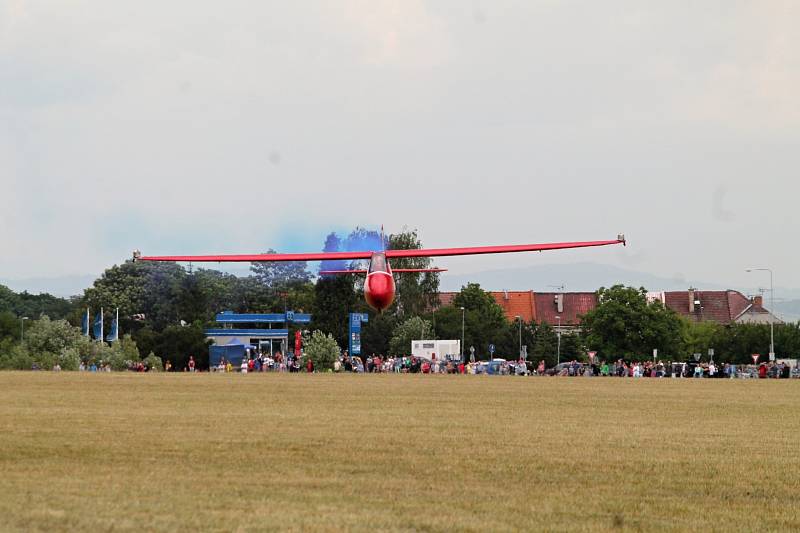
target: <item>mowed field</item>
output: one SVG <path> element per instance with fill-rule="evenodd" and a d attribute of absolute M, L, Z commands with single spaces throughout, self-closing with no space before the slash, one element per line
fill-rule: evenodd
<path fill-rule="evenodd" d="M 0 373 L 0 530 L 214 530 L 218 531 L 309 530 L 499 531 L 526 530 L 787 530 L 800 528 L 800 381 L 542 378 L 476 376 L 260 374 L 256 375 L 35 373 Z"/>

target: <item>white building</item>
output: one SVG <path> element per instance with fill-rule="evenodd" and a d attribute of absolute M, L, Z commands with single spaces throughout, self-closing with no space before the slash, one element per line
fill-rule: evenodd
<path fill-rule="evenodd" d="M 413 340 L 411 343 L 411 356 L 431 360 L 456 360 L 460 359 L 460 340 Z"/>

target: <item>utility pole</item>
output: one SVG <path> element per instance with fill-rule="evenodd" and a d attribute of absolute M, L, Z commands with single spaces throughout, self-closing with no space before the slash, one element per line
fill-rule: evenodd
<path fill-rule="evenodd" d="M 774 304 L 774 278 L 772 269 L 768 268 L 748 268 L 745 272 L 762 271 L 770 272 L 770 314 L 773 316 L 770 320 L 770 353 L 769 357 L 770 361 L 775 361 L 774 334 L 774 318 L 776 318 Z"/>
<path fill-rule="evenodd" d="M 465 309 L 462 305 L 460 308 L 462 312 L 462 332 L 460 349 L 461 353 L 461 361 L 464 362 L 464 353 L 463 355 L 465 336 Z"/>
<path fill-rule="evenodd" d="M 557 316 L 556 317 L 558 321 L 557 340 L 557 364 L 560 364 L 560 354 L 561 334 L 561 315 Z"/>

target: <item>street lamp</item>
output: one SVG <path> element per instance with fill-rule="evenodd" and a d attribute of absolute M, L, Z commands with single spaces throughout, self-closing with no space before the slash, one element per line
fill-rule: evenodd
<path fill-rule="evenodd" d="M 29 317 L 21 317 L 20 322 L 21 320 L 21 343 L 25 342 L 24 341 L 24 322 L 27 320 L 29 320 Z"/>
<path fill-rule="evenodd" d="M 773 271 L 769 268 L 748 268 L 745 272 L 764 271 L 770 272 L 770 311 L 773 316 L 770 320 L 770 361 L 775 360 L 774 337 L 774 316 L 775 311 L 774 304 L 774 280 Z"/>
<path fill-rule="evenodd" d="M 560 355 L 561 333 L 561 318 L 560 316 L 556 316 L 557 321 L 558 319 L 557 341 L 557 364 L 560 364 Z"/>
<path fill-rule="evenodd" d="M 521 338 L 522 320 L 521 316 L 517 315 L 514 317 L 518 320 L 519 326 L 519 359 L 522 359 L 522 349 Z"/>
<path fill-rule="evenodd" d="M 460 308 L 462 312 L 462 330 L 461 343 L 460 348 L 461 354 L 460 354 L 462 363 L 464 360 L 464 350 L 465 328 L 465 307 L 460 307 Z"/>

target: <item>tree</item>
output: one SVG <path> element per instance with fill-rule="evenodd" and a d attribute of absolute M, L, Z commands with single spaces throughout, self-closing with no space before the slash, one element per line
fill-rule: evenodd
<path fill-rule="evenodd" d="M 158 357 L 152 352 L 150 352 L 147 357 L 143 361 L 143 362 L 147 368 L 148 368 L 152 371 L 163 371 L 164 369 L 162 360 Z"/>
<path fill-rule="evenodd" d="M 715 348 L 720 338 L 724 333 L 724 327 L 714 322 L 708 321 L 696 322 L 683 318 L 681 320 L 681 333 L 683 345 L 682 355 L 687 358 L 696 353 L 706 354 L 709 348 Z"/>
<path fill-rule="evenodd" d="M 411 348 L 412 341 L 430 338 L 433 332 L 430 322 L 419 317 L 411 317 L 397 326 L 394 331 L 390 342 L 389 355 L 402 356 L 409 355 Z"/>
<path fill-rule="evenodd" d="M 160 330 L 171 324 L 176 324 L 181 318 L 179 305 L 183 282 L 187 274 L 183 267 L 174 263 L 136 262 L 128 261 L 120 265 L 116 265 L 106 270 L 100 278 L 94 282 L 93 286 L 84 292 L 83 305 L 91 307 L 94 313 L 102 307 L 107 309 L 119 308 L 121 326 L 124 332 L 147 325 Z M 146 318 L 142 323 L 135 323 L 131 317 L 136 314 L 144 314 Z"/>
<path fill-rule="evenodd" d="M 32 319 L 43 315 L 47 315 L 55 319 L 62 319 L 67 318 L 73 311 L 76 304 L 72 301 L 67 299 L 56 297 L 46 293 L 38 294 L 31 294 L 25 291 L 18 294 L 13 291 L 6 286 L 0 285 L 0 312 L 8 312 L 16 316 L 27 316 Z"/>
<path fill-rule="evenodd" d="M 512 334 L 502 308 L 497 303 L 491 294 L 481 289 L 480 285 L 476 283 L 471 283 L 462 288 L 456 296 L 450 309 L 446 307 L 440 309 L 436 312 L 437 336 L 448 339 L 460 339 L 462 331 L 461 314 L 461 307 L 464 307 L 464 330 L 465 340 L 463 350 L 468 357 L 470 347 L 474 347 L 477 357 L 489 357 L 489 345 L 502 346 L 510 346 L 512 342 Z"/>
<path fill-rule="evenodd" d="M 280 290 L 292 284 L 303 284 L 311 281 L 312 277 L 311 273 L 307 269 L 307 262 L 252 262 L 250 269 L 253 273 L 253 277 L 266 287 L 275 290 Z M 276 250 L 270 249 L 265 254 L 277 254 Z"/>
<path fill-rule="evenodd" d="M 311 335 L 304 338 L 304 364 L 310 359 L 313 362 L 315 369 L 319 371 L 332 369 L 341 352 L 339 346 L 333 336 L 329 334 L 325 334 L 319 330 L 315 330 Z"/>
<path fill-rule="evenodd" d="M 530 360 L 537 362 L 543 359 L 548 367 L 556 366 L 557 360 L 557 345 L 558 341 L 557 334 L 553 328 L 548 323 L 543 323 L 535 327 L 533 344 L 532 348 L 529 352 Z M 562 341 L 564 336 L 562 334 Z"/>
<path fill-rule="evenodd" d="M 622 357 L 627 358 L 640 358 L 649 357 L 654 348 L 666 357 L 674 357 L 681 353 L 682 341 L 681 335 L 682 324 L 678 315 L 657 301 L 647 302 L 645 288 L 638 289 L 617 285 L 608 289 L 602 288 L 598 291 L 598 306 L 583 317 L 584 337 L 589 348 L 598 352 L 601 358 L 609 360 Z"/>
<path fill-rule="evenodd" d="M 139 362 L 141 358 L 136 342 L 132 339 L 131 335 L 124 335 L 119 341 L 113 342 L 104 362 L 110 363 L 112 370 L 119 371 L 126 370 L 131 363 Z"/>
<path fill-rule="evenodd" d="M 14 339 L 19 340 L 20 332 L 20 319 L 11 312 L 9 311 L 2 311 L 0 314 L 0 340 L 7 339 Z M 0 290 L 3 288 L 0 285 Z"/>
<path fill-rule="evenodd" d="M 389 344 L 393 333 L 398 324 L 398 320 L 395 315 L 387 313 L 379 314 L 372 311 L 369 315 L 369 321 L 362 325 L 361 335 L 362 353 L 367 354 L 385 354 L 389 353 L 390 348 Z"/>
<path fill-rule="evenodd" d="M 355 308 L 357 299 L 352 280 L 349 276 L 323 276 L 318 280 L 314 290 L 313 323 L 314 328 L 332 334 L 337 343 L 343 346 L 347 345 L 349 330 L 348 320 L 350 312 Z"/>
<path fill-rule="evenodd" d="M 142 329 L 136 338 L 136 342 L 140 353 L 146 353 L 153 352 L 164 361 L 168 360 L 172 362 L 174 368 L 180 370 L 187 366 L 190 355 L 194 357 L 198 369 L 208 368 L 208 347 L 210 343 L 201 324 L 196 323 L 188 326 L 169 326 L 160 333 L 149 328 Z"/>
<path fill-rule="evenodd" d="M 66 349 L 77 347 L 82 338 L 80 330 L 64 320 L 51 321 L 46 315 L 33 322 L 26 332 L 25 339 L 25 346 L 35 359 L 54 359 Z"/>
<path fill-rule="evenodd" d="M 0 369 L 5 370 L 31 370 L 34 360 L 27 349 L 23 346 L 19 344 L 15 344 L 7 347 L 0 353 Z"/>
<path fill-rule="evenodd" d="M 434 301 L 438 296 L 439 282 L 439 274 L 435 272 L 425 273 L 395 273 L 396 285 L 396 292 L 397 312 L 408 316 L 419 315 L 426 312 L 433 307 Z M 390 250 L 400 250 L 421 249 L 422 245 L 416 229 L 390 235 L 388 244 Z M 392 268 L 415 269 L 426 269 L 432 267 L 432 259 L 428 257 L 420 257 L 416 258 L 392 259 Z"/>

